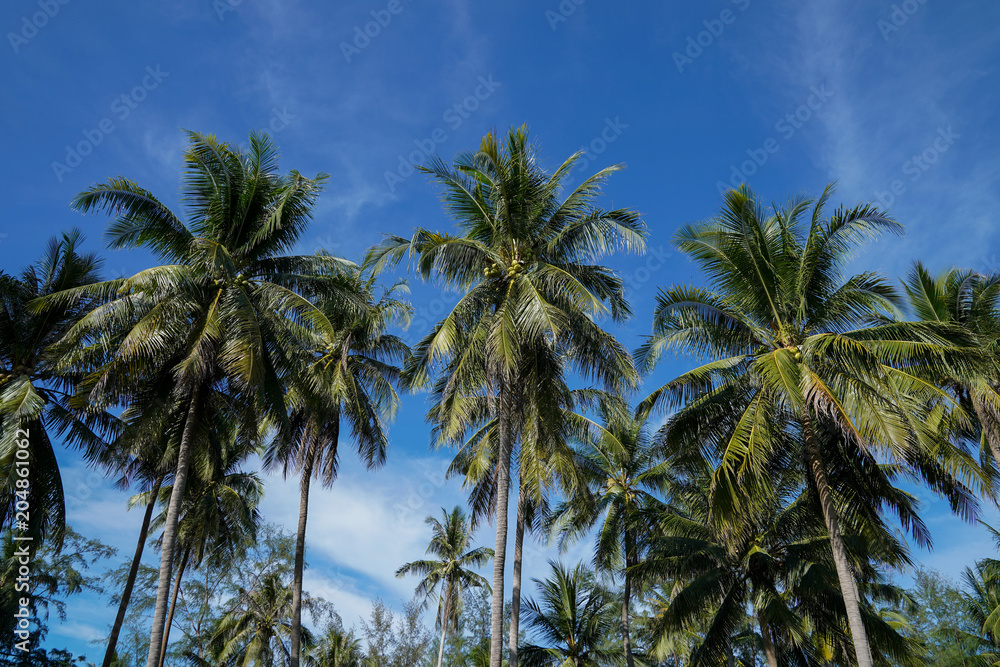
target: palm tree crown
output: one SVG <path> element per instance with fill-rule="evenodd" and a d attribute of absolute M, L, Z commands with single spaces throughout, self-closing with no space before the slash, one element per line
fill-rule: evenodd
<path fill-rule="evenodd" d="M 824 211 L 833 191 L 829 187 L 817 201 L 802 199 L 768 210 L 748 188 L 727 192 L 721 214 L 707 223 L 682 227 L 675 241 L 706 273 L 709 287 L 678 287 L 662 290 L 657 300 L 653 336 L 639 349 L 638 360 L 648 370 L 665 350 L 677 348 L 712 359 L 652 393 L 642 409 L 670 405 L 679 408 L 665 429 L 675 451 L 699 452 L 718 463 L 712 484 L 714 512 L 732 516 L 747 499 L 773 493 L 767 470 L 778 457 L 790 464 L 801 462 L 817 492 L 829 533 L 860 666 L 870 667 L 873 663 L 861 617 L 857 586 L 841 536 L 840 515 L 859 503 L 833 489 L 817 430 L 832 426 L 842 456 L 875 464 L 888 459 L 924 478 L 967 516 L 975 515 L 977 504 L 969 490 L 939 463 L 944 459 L 966 481 L 976 481 L 979 469 L 966 451 L 949 442 L 939 427 L 948 395 L 920 377 L 930 368 L 971 370 L 980 355 L 930 326 L 886 321 L 900 301 L 889 281 L 871 272 L 844 278 L 842 271 L 852 249 L 884 232 L 901 233 L 901 226 L 871 205 L 837 209 L 829 218 Z M 882 505 L 875 498 L 862 504 Z"/>

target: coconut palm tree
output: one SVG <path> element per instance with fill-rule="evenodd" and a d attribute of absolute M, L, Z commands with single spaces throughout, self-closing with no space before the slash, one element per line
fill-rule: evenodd
<path fill-rule="evenodd" d="M 304 357 L 289 365 L 295 370 L 287 400 L 289 407 L 289 428 L 280 430 L 270 445 L 265 461 L 268 467 L 282 466 L 285 475 L 294 470 L 300 474 L 300 506 L 293 579 L 293 615 L 291 639 L 291 667 L 299 667 L 300 650 L 302 585 L 310 482 L 314 476 L 327 488 L 335 481 L 339 467 L 339 446 L 341 419 L 349 425 L 358 455 L 370 470 L 384 464 L 388 442 L 386 423 L 393 418 L 398 405 L 398 397 L 394 387 L 401 373 L 398 366 L 410 352 L 400 337 L 387 333 L 388 327 L 408 321 L 410 306 L 398 298 L 406 285 L 397 282 L 378 297 L 375 272 L 353 269 L 331 277 L 339 286 L 335 294 L 351 294 L 350 308 L 344 308 L 341 298 L 328 299 L 325 291 L 312 295 L 318 308 L 332 325 L 333 336 L 321 331 L 303 343 Z"/>
<path fill-rule="evenodd" d="M 869 462 L 883 459 L 906 468 L 943 492 L 967 518 L 976 514 L 975 498 L 952 476 L 935 477 L 937 459 L 944 458 L 969 482 L 978 480 L 975 462 L 963 448 L 945 439 L 941 425 L 948 394 L 920 378 L 929 370 L 972 372 L 982 367 L 981 354 L 954 343 L 954 330 L 929 325 L 892 322 L 867 326 L 897 308 L 900 299 L 888 281 L 874 273 L 842 275 L 850 251 L 884 232 L 897 233 L 903 228 L 874 206 L 841 207 L 828 216 L 825 209 L 834 190 L 830 186 L 816 202 L 804 198 L 769 211 L 746 186 L 726 193 L 721 214 L 706 223 L 685 226 L 676 234 L 676 245 L 706 272 L 708 286 L 662 289 L 657 299 L 653 335 L 636 353 L 640 364 L 648 371 L 663 352 L 674 347 L 711 360 L 653 392 L 642 407 L 672 406 L 679 409 L 669 422 L 670 436 L 678 445 L 703 450 L 719 461 L 713 484 L 713 511 L 734 516 L 746 498 L 768 496 L 770 481 L 764 473 L 776 447 L 793 447 L 792 462 L 801 462 L 820 500 L 859 667 L 873 666 L 855 573 L 845 546 L 841 527 L 843 514 L 865 500 L 842 498 L 830 483 L 828 465 L 816 433 L 819 419 L 827 419 L 837 430 L 840 447 Z M 794 438 L 784 438 L 779 431 L 793 432 Z M 976 492 L 991 491 L 981 483 Z"/>
<path fill-rule="evenodd" d="M 365 660 L 362 648 L 362 641 L 351 633 L 337 627 L 330 627 L 323 636 L 319 637 L 314 647 L 305 657 L 304 664 L 308 667 L 365 667 Z"/>
<path fill-rule="evenodd" d="M 15 522 L 17 491 L 30 509 L 30 520 L 24 520 L 36 544 L 48 534 L 59 545 L 65 522 L 65 502 L 61 478 L 52 441 L 53 429 L 62 436 L 65 444 L 83 448 L 86 457 L 91 458 L 98 455 L 118 424 L 106 413 L 89 413 L 73 409 L 69 399 L 81 375 L 58 368 L 49 350 L 95 304 L 91 299 L 40 309 L 35 307 L 35 300 L 68 289 L 79 288 L 98 282 L 101 262 L 93 253 L 81 253 L 82 233 L 74 229 L 50 240 L 43 256 L 16 277 L 0 272 L 0 467 L 3 471 L 0 487 L 0 525 L 5 527 Z"/>
<path fill-rule="evenodd" d="M 624 589 L 621 610 L 621 630 L 627 667 L 633 667 L 634 662 L 630 632 L 630 607 L 633 587 L 632 568 L 638 566 L 644 551 L 645 536 L 649 534 L 648 516 L 662 511 L 664 506 L 660 499 L 667 491 L 670 476 L 668 467 L 655 450 L 647 424 L 648 413 L 636 416 L 628 415 L 621 407 L 604 400 L 598 408 L 602 423 L 584 431 L 585 437 L 578 452 L 577 467 L 585 481 L 572 496 L 554 511 L 552 529 L 561 535 L 561 546 L 588 533 L 599 522 L 593 564 L 601 571 L 622 575 Z"/>
<path fill-rule="evenodd" d="M 608 637 L 616 630 L 618 605 L 614 597 L 597 583 L 592 574 L 580 564 L 569 570 L 557 563 L 551 562 L 552 573 L 550 579 L 534 580 L 538 588 L 539 601 L 532 599 L 526 605 L 526 623 L 531 633 L 542 643 L 525 645 L 521 651 L 526 667 L 603 667 L 621 660 L 620 650 L 608 643 Z"/>
<path fill-rule="evenodd" d="M 992 559 L 984 559 L 971 568 L 966 568 L 963 577 L 967 590 L 965 595 L 969 609 L 976 622 L 980 624 L 980 632 L 973 636 L 966 634 L 962 637 L 977 647 L 977 652 L 970 664 L 992 667 L 1000 662 L 1000 592 L 1000 562 Z"/>
<path fill-rule="evenodd" d="M 190 145 L 185 155 L 183 198 L 190 222 L 186 224 L 154 195 L 126 178 L 112 179 L 80 193 L 72 205 L 82 212 L 104 211 L 116 217 L 107 232 L 112 248 L 145 248 L 166 263 L 126 278 L 61 292 L 48 301 L 59 306 L 78 303 L 81 298 L 106 300 L 72 328 L 63 341 L 80 358 L 94 348 L 105 351 L 112 358 L 88 377 L 79 400 L 94 405 L 127 404 L 135 388 L 169 374 L 173 382 L 167 404 L 182 406 L 184 416 L 179 436 L 171 499 L 167 509 L 157 595 L 147 667 L 156 667 L 164 626 L 180 514 L 194 451 L 207 444 L 211 397 L 221 390 L 240 399 L 244 438 L 256 436 L 258 423 L 265 415 L 280 424 L 286 422 L 280 350 L 296 341 L 299 326 L 334 332 L 329 322 L 301 293 L 314 288 L 319 274 L 328 274 L 337 262 L 327 256 L 282 256 L 296 243 L 307 226 L 326 175 L 310 179 L 296 172 L 279 174 L 277 149 L 264 134 L 251 134 L 248 147 L 242 150 L 208 135 L 189 133 Z"/>
<path fill-rule="evenodd" d="M 772 467 L 774 495 L 744 506 L 738 521 L 721 522 L 711 513 L 712 469 L 707 463 L 697 466 L 669 459 L 672 491 L 670 509 L 656 511 L 660 518 L 646 561 L 635 567 L 635 576 L 646 581 L 672 582 L 670 599 L 660 601 L 654 617 L 644 624 L 656 656 L 669 652 L 687 632 L 700 628 L 702 636 L 690 659 L 692 666 L 721 664 L 734 653 L 738 639 L 752 639 L 771 667 L 783 664 L 819 664 L 816 642 L 821 641 L 838 658 L 850 663 L 850 645 L 844 608 L 822 516 L 816 498 L 798 470 L 779 459 Z M 900 591 L 887 584 L 883 568 L 889 565 L 900 570 L 911 565 L 906 548 L 897 541 L 894 529 L 875 512 L 860 511 L 843 519 L 852 562 L 864 597 L 898 604 Z M 874 639 L 874 654 L 880 664 L 923 665 L 910 643 L 885 621 L 871 603 L 862 607 L 866 627 Z M 830 466 L 830 477 L 843 492 L 864 492 L 865 477 L 840 460 Z M 886 502 L 895 503 L 906 524 L 912 516 L 914 499 L 898 490 Z M 919 541 L 928 538 L 922 523 L 915 531 Z"/>
<path fill-rule="evenodd" d="M 428 516 L 425 523 L 432 527 L 433 536 L 427 550 L 436 560 L 421 560 L 405 564 L 396 571 L 397 577 L 415 574 L 423 577 L 417 587 L 416 596 L 421 599 L 425 607 L 435 594 L 438 599 L 438 608 L 435 616 L 441 635 L 437 666 L 441 667 L 449 625 L 457 628 L 461 610 L 461 596 L 464 591 L 473 588 L 489 589 L 489 582 L 470 569 L 483 566 L 493 557 L 493 550 L 487 547 L 469 548 L 474 528 L 460 507 L 455 507 L 450 513 L 442 508 L 442 521 Z"/>
<path fill-rule="evenodd" d="M 418 229 L 411 239 L 391 237 L 370 255 L 369 261 L 379 266 L 412 254 L 424 279 L 433 278 L 464 293 L 452 311 L 417 345 L 405 372 L 411 387 L 425 387 L 439 361 L 449 367 L 453 395 L 484 394 L 492 398 L 497 427 L 496 555 L 494 561 L 490 667 L 501 667 L 504 583 L 511 459 L 514 448 L 513 420 L 523 407 L 518 370 L 526 350 L 537 349 L 546 341 L 561 340 L 572 350 L 571 361 L 583 376 L 596 378 L 617 391 L 635 382 L 635 372 L 621 345 L 594 320 L 607 312 L 618 321 L 631 314 L 618 276 L 593 262 L 617 248 L 642 252 L 646 232 L 637 213 L 624 209 L 605 211 L 594 206 L 604 180 L 620 167 L 609 167 L 589 177 L 562 199 L 562 189 L 581 152 L 571 157 L 549 175 L 541 168 L 525 127 L 510 129 L 504 142 L 491 132 L 483 138 L 478 152 L 461 154 L 452 166 L 436 158 L 424 170 L 443 186 L 445 206 L 459 224 L 460 236 Z M 464 418 L 459 400 L 441 414 L 451 422 L 447 428 L 456 443 L 465 439 L 457 435 L 471 426 Z"/>
<path fill-rule="evenodd" d="M 207 664 L 234 665 L 241 667 L 250 667 L 258 665 L 288 665 L 290 660 L 290 649 L 292 589 L 277 573 L 268 573 L 248 589 L 240 589 L 229 604 L 226 612 L 220 620 L 212 637 L 212 658 Z M 310 633 L 303 631 L 302 639 L 307 648 L 311 648 L 313 641 Z"/>
<path fill-rule="evenodd" d="M 261 519 L 258 507 L 263 494 L 263 484 L 256 473 L 243 471 L 240 467 L 251 453 L 240 447 L 246 443 L 238 438 L 235 430 L 238 425 L 227 421 L 224 415 L 220 414 L 211 437 L 222 441 L 204 453 L 220 452 L 218 460 L 196 461 L 193 482 L 188 489 L 178 526 L 177 548 L 179 552 L 172 594 L 160 651 L 159 667 L 163 667 L 183 576 L 188 568 L 197 569 L 207 562 L 216 567 L 231 560 L 242 546 L 255 541 Z M 166 508 L 173 491 L 170 485 L 163 485 L 159 492 L 159 505 Z M 162 512 L 152 523 L 152 529 L 161 528 L 166 520 Z M 149 502 L 141 494 L 135 502 Z"/>
<path fill-rule="evenodd" d="M 121 420 L 126 426 L 110 446 L 103 450 L 98 458 L 99 464 L 118 476 L 113 485 L 122 490 L 139 486 L 140 492 L 129 499 L 129 510 L 144 502 L 145 509 L 134 554 L 120 599 L 117 613 L 106 648 L 102 667 L 111 667 L 116 659 L 117 643 L 125 621 L 162 484 L 171 482 L 176 463 L 172 457 L 176 451 L 175 443 L 171 435 L 179 430 L 171 426 L 183 418 L 183 411 L 170 408 L 157 393 L 169 394 L 170 378 L 162 378 L 159 384 L 139 387 L 132 398 L 132 406 L 121 413 Z M 144 418 L 135 418 L 136 414 L 146 413 Z M 160 416 L 159 420 L 151 417 L 154 412 Z"/>
<path fill-rule="evenodd" d="M 585 483 L 577 475 L 575 455 L 570 445 L 575 428 L 586 427 L 589 423 L 573 410 L 579 403 L 590 404 L 594 391 L 570 391 L 566 385 L 567 367 L 564 356 L 556 345 L 548 343 L 525 353 L 519 368 L 518 386 L 522 388 L 521 412 L 513 417 L 511 428 L 515 446 L 512 456 L 518 475 L 518 484 L 510 612 L 508 667 L 518 665 L 518 645 L 521 605 L 521 575 L 525 532 L 540 532 L 544 518 L 549 512 L 549 495 L 558 486 L 571 491 Z M 485 422 L 469 438 L 457 453 L 448 471 L 449 476 L 461 474 L 469 494 L 473 527 L 481 520 L 495 518 L 496 501 L 498 421 L 491 413 L 491 401 L 487 395 L 465 395 L 461 397 L 466 423 Z M 447 410 L 454 397 L 439 389 L 447 389 L 446 373 L 435 390 L 436 409 Z"/>
<path fill-rule="evenodd" d="M 995 363 L 1000 345 L 1000 274 L 982 274 L 966 270 L 950 269 L 934 278 L 919 260 L 913 266 L 904 283 L 908 304 L 916 317 L 921 321 L 937 324 L 952 324 L 960 327 L 963 333 L 974 338 Z M 933 378 L 944 384 L 976 419 L 983 450 L 991 453 L 998 469 L 1000 465 L 1000 374 L 993 364 L 987 364 L 982 371 L 970 374 L 951 373 L 948 377 Z"/>

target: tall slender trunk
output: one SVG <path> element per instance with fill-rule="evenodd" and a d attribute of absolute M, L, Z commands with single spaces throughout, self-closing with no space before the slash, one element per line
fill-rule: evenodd
<path fill-rule="evenodd" d="M 854 645 L 858 667 L 874 667 L 873 657 L 861 613 L 859 592 L 852 568 L 848 558 L 839 524 L 839 518 L 833 500 L 833 496 L 817 439 L 813 430 L 811 418 L 807 409 L 804 413 L 803 418 L 807 463 L 813 478 L 830 538 L 832 551 Z"/>
<path fill-rule="evenodd" d="M 159 667 L 163 667 L 167 650 L 171 628 L 176 609 L 177 601 L 181 584 L 182 577 L 187 565 L 191 551 L 184 551 L 184 555 L 178 568 L 177 576 L 171 598 L 169 611 L 164 629 L 159 658 Z"/>
<path fill-rule="evenodd" d="M 758 622 L 762 640 L 763 648 L 769 667 L 778 667 L 779 664 L 775 647 L 771 636 L 770 629 L 763 619 L 762 615 L 758 614 Z"/>
<path fill-rule="evenodd" d="M 137 575 L 157 498 L 164 476 L 160 475 L 155 481 L 150 493 L 150 499 L 147 504 L 135 552 L 129 572 L 127 582 L 122 594 L 117 614 L 112 629 L 105 655 L 101 667 L 110 667 L 112 662 L 115 658 L 117 642 L 125 618 Z"/>
<path fill-rule="evenodd" d="M 514 557 L 512 579 L 512 601 L 509 640 L 509 654 L 508 667 L 518 667 L 518 650 L 519 620 L 521 597 L 521 580 L 523 545 L 527 496 L 525 481 L 522 475 L 519 481 L 519 490 L 515 534 Z"/>
<path fill-rule="evenodd" d="M 156 600 L 151 631 L 147 667 L 158 667 L 159 651 L 162 640 L 167 611 L 168 596 L 173 568 L 173 560 L 176 547 L 177 528 L 188 477 L 193 446 L 198 399 L 198 392 L 196 389 L 191 396 L 180 444 L 173 486 L 167 512 L 161 546 L 161 559 Z"/>
<path fill-rule="evenodd" d="M 626 555 L 626 568 L 624 574 L 624 590 L 621 614 L 622 624 L 623 645 L 627 667 L 634 667 L 634 660 L 632 652 L 630 634 L 630 614 L 629 609 L 631 594 L 631 577 L 629 569 L 637 563 L 634 555 Z M 631 553 L 631 544 L 626 536 L 626 551 Z"/>
<path fill-rule="evenodd" d="M 497 488 L 495 513 L 496 521 L 496 539 L 495 544 L 491 612 L 490 667 L 502 667 L 502 655 L 505 558 L 507 542 L 510 475 L 510 469 L 512 450 L 510 419 L 512 404 L 510 393 L 511 389 L 506 381 L 501 381 L 498 388 L 499 404 L 498 424 L 499 438 L 497 469 Z"/>
<path fill-rule="evenodd" d="M 293 578 L 292 619 L 291 629 L 289 667 L 299 667 L 301 646 L 301 626 L 302 594 L 304 570 L 304 556 L 308 506 L 311 478 L 314 468 L 319 445 L 317 437 L 309 437 L 306 456 L 301 470 L 299 519 L 297 531 Z M 330 417 L 334 422 L 334 435 L 339 438 L 339 411 Z M 304 432 L 308 433 L 311 429 L 307 428 Z"/>
<path fill-rule="evenodd" d="M 982 430 L 983 436 L 997 464 L 998 469 L 1000 469 L 1000 432 L 995 415 L 993 415 L 980 397 L 972 395 L 971 401 Z"/>
<path fill-rule="evenodd" d="M 446 584 L 444 594 L 443 616 L 441 621 L 442 625 L 442 629 L 437 667 L 442 667 L 444 650 L 448 624 L 451 613 L 450 604 L 451 600 L 452 580 L 449 578 Z"/>

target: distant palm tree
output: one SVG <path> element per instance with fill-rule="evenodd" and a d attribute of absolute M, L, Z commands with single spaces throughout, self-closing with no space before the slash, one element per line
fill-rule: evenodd
<path fill-rule="evenodd" d="M 491 618 L 491 667 L 501 667 L 504 588 L 511 458 L 514 450 L 513 422 L 523 403 L 518 369 L 526 351 L 539 348 L 545 341 L 564 340 L 576 369 L 584 376 L 598 378 L 611 389 L 621 390 L 638 380 L 628 354 L 618 342 L 593 321 L 607 312 L 618 321 L 631 315 L 620 280 L 613 272 L 593 262 L 617 248 L 644 251 L 646 231 L 637 212 L 625 209 L 602 211 L 594 203 L 606 178 L 621 167 L 609 167 L 588 178 L 562 199 L 562 189 L 581 153 L 575 154 L 549 175 L 540 166 L 526 128 L 510 128 L 504 143 L 492 131 L 483 138 L 478 152 L 461 154 L 452 166 L 437 158 L 424 170 L 444 187 L 444 204 L 462 229 L 459 237 L 418 228 L 412 238 L 391 237 L 370 255 L 369 260 L 379 266 L 412 254 L 424 279 L 433 277 L 465 293 L 454 308 L 416 347 L 406 373 L 412 387 L 426 387 L 437 362 L 449 364 L 451 395 L 483 394 L 492 398 L 497 427 L 496 547 Z M 462 414 L 460 403 L 440 414 L 455 442 L 465 440 L 459 434 L 471 427 Z"/>
<path fill-rule="evenodd" d="M 83 448 L 86 457 L 91 459 L 99 454 L 116 423 L 105 413 L 89 413 L 73 409 L 69 399 L 82 375 L 59 367 L 49 349 L 97 303 L 92 299 L 40 308 L 34 300 L 68 289 L 80 288 L 98 282 L 101 262 L 93 253 L 81 253 L 82 235 L 77 229 L 50 240 L 43 258 L 29 266 L 17 277 L 0 272 L 0 471 L 0 527 L 14 523 L 19 489 L 22 505 L 31 507 L 28 529 L 37 542 L 47 535 L 60 545 L 65 524 L 65 501 L 61 478 L 50 434 L 53 429 L 62 435 L 66 444 Z"/>
<path fill-rule="evenodd" d="M 526 622 L 530 632 L 541 643 L 525 645 L 521 651 L 526 667 L 604 667 L 622 659 L 620 649 L 607 642 L 618 625 L 618 604 L 614 597 L 596 582 L 592 574 L 580 564 L 568 571 L 560 564 L 552 562 L 552 576 L 545 580 L 534 580 L 538 588 L 539 600 L 528 600 Z"/>
<path fill-rule="evenodd" d="M 82 298 L 107 300 L 70 331 L 65 343 L 85 350 L 87 341 L 105 342 L 110 360 L 88 378 L 80 399 L 95 405 L 128 404 L 137 387 L 169 375 L 171 382 L 167 406 L 181 406 L 184 416 L 178 439 L 172 494 L 165 521 L 156 607 L 153 616 L 147 667 L 157 667 L 164 626 L 180 514 L 194 451 L 205 444 L 210 421 L 207 409 L 213 394 L 221 390 L 239 398 L 246 437 L 253 437 L 264 415 L 280 424 L 286 421 L 280 350 L 295 343 L 300 326 L 321 330 L 330 328 L 327 319 L 301 294 L 338 263 L 328 256 L 282 256 L 298 241 L 308 224 L 327 175 L 309 179 L 296 172 L 279 175 L 277 148 L 264 134 L 251 134 L 248 149 L 240 149 L 209 136 L 190 133 L 182 195 L 191 221 L 187 225 L 149 192 L 127 179 L 113 179 L 82 192 L 72 203 L 82 213 L 103 210 L 117 217 L 108 232 L 112 248 L 147 248 L 166 263 L 126 278 L 61 292 L 49 301 L 56 305 L 75 304 Z"/>
<path fill-rule="evenodd" d="M 869 500 L 841 498 L 832 485 L 817 430 L 821 417 L 837 428 L 840 446 L 850 455 L 872 463 L 885 460 L 904 467 L 946 495 L 967 518 L 976 514 L 976 500 L 958 479 L 971 481 L 979 492 L 991 492 L 972 458 L 938 427 L 948 395 L 920 377 L 934 369 L 943 374 L 958 366 L 979 367 L 982 354 L 971 345 L 957 346 L 932 326 L 885 321 L 900 301 L 889 281 L 876 274 L 842 275 L 851 250 L 884 232 L 899 233 L 902 226 L 869 204 L 825 214 L 832 186 L 815 202 L 804 198 L 770 211 L 746 186 L 727 192 L 720 215 L 705 223 L 685 226 L 676 234 L 676 244 L 707 273 L 707 288 L 683 286 L 662 290 L 657 299 L 653 336 L 637 351 L 640 364 L 648 370 L 665 350 L 678 348 L 711 360 L 654 391 L 643 407 L 669 405 L 679 408 L 667 425 L 679 448 L 710 450 L 718 462 L 712 508 L 733 517 L 744 500 L 769 494 L 767 466 L 776 448 L 785 448 L 790 461 L 802 465 L 816 489 L 829 536 L 859 667 L 873 667 L 872 653 L 863 620 L 857 581 L 842 537 L 842 516 Z M 941 459 L 958 475 L 939 476 Z"/>
<path fill-rule="evenodd" d="M 427 550 L 428 554 L 435 556 L 435 560 L 414 561 L 399 568 L 396 573 L 397 577 L 415 574 L 423 577 L 416 589 L 416 595 L 426 606 L 435 594 L 438 599 L 436 621 L 441 633 L 437 667 L 442 665 L 445 645 L 449 626 L 457 627 L 460 616 L 462 593 L 471 588 L 490 589 L 488 581 L 470 569 L 483 566 L 493 557 L 493 550 L 484 546 L 469 550 L 473 529 L 462 509 L 456 506 L 450 514 L 442 508 L 442 521 L 428 516 L 425 522 L 433 528 L 433 536 Z"/>
<path fill-rule="evenodd" d="M 290 647 L 292 599 L 292 589 L 275 572 L 266 575 L 251 588 L 239 590 L 215 629 L 212 640 L 212 660 L 205 663 L 246 667 L 289 665 Z M 303 631 L 303 643 L 310 649 L 313 643 L 310 633 Z"/>
<path fill-rule="evenodd" d="M 633 582 L 632 569 L 639 565 L 650 530 L 649 516 L 663 511 L 664 505 L 660 499 L 667 491 L 670 479 L 669 467 L 656 452 L 647 423 L 648 413 L 634 416 L 610 401 L 603 401 L 598 410 L 603 423 L 594 424 L 583 432 L 585 437 L 577 455 L 577 466 L 580 475 L 585 481 L 568 500 L 555 509 L 552 521 L 554 530 L 561 534 L 561 544 L 586 535 L 595 524 L 600 524 L 596 539 L 594 562 L 602 571 L 622 575 L 624 589 L 621 610 L 621 627 L 626 666 L 633 667 L 634 662 L 630 632 L 630 610 Z"/>
<path fill-rule="evenodd" d="M 365 667 L 365 659 L 362 647 L 362 642 L 351 633 L 338 628 L 330 628 L 325 634 L 318 638 L 313 648 L 305 656 L 304 664 L 308 667 Z"/>
<path fill-rule="evenodd" d="M 406 286 L 398 282 L 378 296 L 374 272 L 349 269 L 329 278 L 338 285 L 335 294 L 351 295 L 349 307 L 345 308 L 341 299 L 328 299 L 324 290 L 312 296 L 319 310 L 329 322 L 333 333 L 323 332 L 304 342 L 300 359 L 292 364 L 291 387 L 287 397 L 289 420 L 287 429 L 279 429 L 264 458 L 268 467 L 282 466 L 285 474 L 294 469 L 300 474 L 300 502 L 293 581 L 294 602 L 291 641 L 291 667 L 298 667 L 300 655 L 301 608 L 306 529 L 310 484 L 313 476 L 329 487 L 336 478 L 339 468 L 341 419 L 349 425 L 357 453 L 370 470 L 384 464 L 388 443 L 387 422 L 394 417 L 399 402 L 394 386 L 399 379 L 401 363 L 409 353 L 408 346 L 397 336 L 387 332 L 390 327 L 407 321 L 411 307 L 397 297 Z"/>

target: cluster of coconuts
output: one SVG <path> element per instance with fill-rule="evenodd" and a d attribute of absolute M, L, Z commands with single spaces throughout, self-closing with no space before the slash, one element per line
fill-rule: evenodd
<path fill-rule="evenodd" d="M 245 274 L 239 273 L 235 279 L 235 283 L 239 285 L 245 285 L 249 283 L 249 280 L 243 275 Z M 217 287 L 223 286 L 227 282 L 223 279 L 219 278 L 212 281 L 212 284 Z"/>
<path fill-rule="evenodd" d="M 794 358 L 796 362 L 801 362 L 802 358 L 802 354 L 798 346 L 793 345 L 789 348 L 792 352 Z"/>
<path fill-rule="evenodd" d="M 493 263 L 491 266 L 484 268 L 483 273 L 484 277 L 488 279 L 494 279 L 499 277 L 506 272 L 497 263 Z M 518 260 L 514 260 L 511 265 L 506 271 L 507 277 L 512 277 L 524 271 L 524 265 Z"/>

